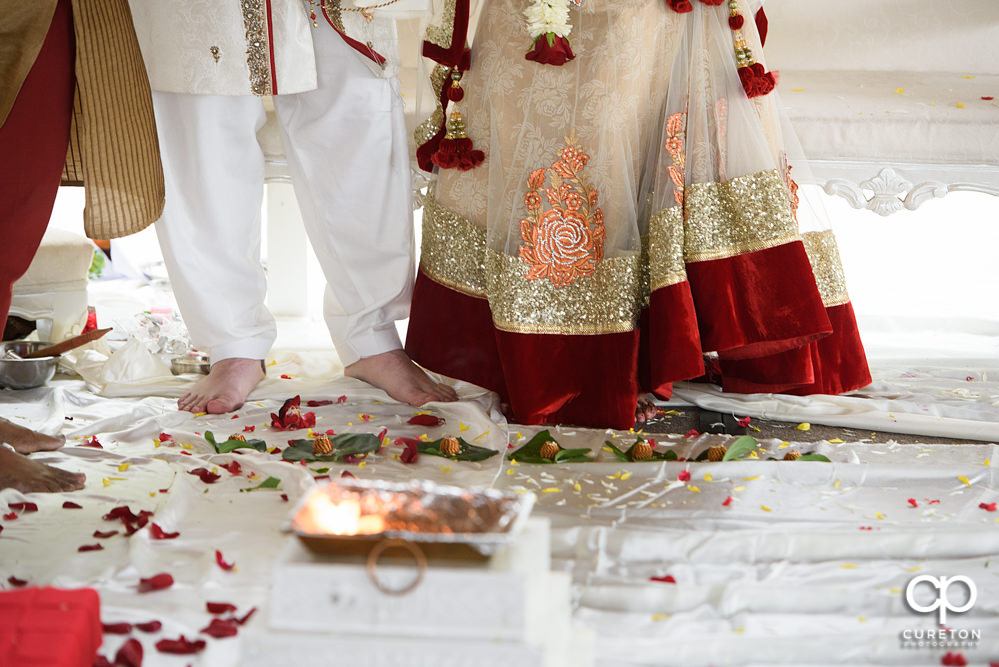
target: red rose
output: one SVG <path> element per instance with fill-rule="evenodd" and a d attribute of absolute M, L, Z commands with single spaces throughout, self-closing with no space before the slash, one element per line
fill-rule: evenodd
<path fill-rule="evenodd" d="M 667 0 L 667 4 L 670 8 L 679 13 L 687 13 L 692 11 L 693 7 L 690 0 Z"/>
<path fill-rule="evenodd" d="M 566 62 L 575 58 L 568 40 L 564 37 L 558 36 L 553 33 L 547 33 L 536 38 L 533 50 L 525 54 L 525 58 L 539 63 L 560 66 Z"/>

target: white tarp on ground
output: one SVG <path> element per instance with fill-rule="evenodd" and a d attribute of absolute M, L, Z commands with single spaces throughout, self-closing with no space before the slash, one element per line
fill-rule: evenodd
<path fill-rule="evenodd" d="M 598 665 L 938 664 L 948 649 L 901 649 L 899 633 L 906 629 L 933 629 L 935 617 L 908 612 L 901 592 L 916 573 L 971 576 L 979 598 L 972 612 L 948 619 L 949 626 L 981 631 L 978 649 L 961 649 L 972 665 L 999 659 L 999 514 L 979 506 L 999 501 L 999 447 L 986 444 L 950 446 L 841 443 L 800 446 L 826 454 L 833 464 L 756 460 L 722 463 L 619 463 L 601 447 L 608 436 L 630 445 L 631 434 L 560 428 L 555 434 L 564 447 L 591 447 L 599 462 L 548 466 L 511 465 L 498 456 L 477 465 L 424 456 L 414 465 L 402 464 L 394 444 L 362 464 L 328 466 L 334 480 L 345 467 L 359 478 L 406 479 L 417 477 L 450 484 L 530 489 L 538 494 L 536 513 L 552 518 L 554 566 L 572 573 L 576 598 L 575 619 L 594 628 Z M 91 586 L 101 592 L 104 622 L 161 620 L 164 626 L 156 635 L 133 634 L 146 646 L 146 665 L 239 665 L 242 641 L 266 625 L 266 615 L 258 613 L 234 639 L 210 639 L 203 654 L 182 658 L 158 654 L 152 646 L 159 638 L 195 637 L 209 622 L 205 601 L 232 602 L 243 612 L 266 603 L 268 580 L 285 538 L 278 529 L 294 501 L 311 486 L 320 466 L 289 465 L 270 453 L 216 454 L 202 436 L 207 429 L 223 437 L 249 426 L 270 445 L 281 446 L 305 432 L 276 432 L 265 426 L 286 397 L 347 400 L 316 408 L 318 431 L 386 433 L 389 438 L 455 433 L 468 441 L 505 452 L 508 442 L 518 447 L 538 429 L 504 425 L 490 394 L 464 386 L 462 404 L 430 406 L 447 424 L 430 430 L 405 423 L 417 410 L 388 402 L 385 395 L 350 379 L 327 380 L 328 362 L 303 355 L 282 357 L 254 399 L 232 417 L 181 414 L 170 397 L 97 397 L 78 380 L 58 380 L 50 387 L 0 394 L 0 415 L 68 436 L 68 447 L 37 458 L 88 475 L 85 491 L 30 497 L 40 511 L 0 521 L 0 584 L 12 576 L 38 585 Z M 154 511 L 153 521 L 179 538 L 153 541 L 148 526 L 131 537 L 94 538 L 93 533 L 122 527 L 101 517 L 115 506 Z M 162 572 L 171 573 L 177 582 L 169 590 L 137 594 L 138 579 Z M 716 436 L 663 438 L 683 456 L 703 450 Z M 212 485 L 187 472 L 202 466 L 223 476 Z M 26 498 L 8 489 L 0 493 L 0 511 Z M 243 492 L 271 476 L 281 479 L 280 489 Z M 770 442 L 760 455 L 780 457 L 792 447 Z M 107 635 L 103 651 L 111 656 L 123 638 Z M 215 563 L 216 549 L 238 569 L 226 572 Z M 235 459 L 243 471 L 235 476 L 218 466 Z M 79 446 L 96 434 L 104 450 Z M 78 553 L 78 546 L 98 543 L 104 550 Z M 650 577 L 674 576 L 676 584 L 651 581 Z M 174 442 L 155 444 L 164 431 Z M 63 509 L 66 499 L 84 509 Z"/>

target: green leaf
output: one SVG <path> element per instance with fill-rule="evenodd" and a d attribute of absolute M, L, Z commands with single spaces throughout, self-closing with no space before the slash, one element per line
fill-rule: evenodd
<path fill-rule="evenodd" d="M 267 447 L 266 442 L 261 439 L 251 439 L 244 441 L 236 439 L 228 439 L 222 442 L 217 442 L 214 437 L 212 431 L 205 431 L 204 436 L 207 441 L 212 445 L 217 453 L 229 453 L 237 449 L 244 448 L 248 448 L 262 452 L 266 451 Z"/>
<path fill-rule="evenodd" d="M 278 489 L 281 479 L 274 477 L 269 477 L 260 484 L 260 485 L 239 490 L 242 492 L 249 492 L 264 489 Z"/>
<path fill-rule="evenodd" d="M 616 459 L 617 460 L 623 462 L 627 462 L 630 460 L 628 454 L 623 451 L 617 447 L 610 441 L 605 441 L 605 448 L 609 449 Z"/>
<path fill-rule="evenodd" d="M 542 446 L 549 441 L 557 443 L 548 429 L 538 433 L 519 449 L 507 455 L 507 459 L 523 463 L 548 464 L 559 462 L 581 462 L 592 461 L 591 452 L 588 448 L 582 449 L 561 450 L 556 456 L 556 462 L 540 456 Z M 562 452 L 570 452 L 563 456 Z"/>
<path fill-rule="evenodd" d="M 313 468 L 313 472 L 320 474 L 324 474 L 329 472 L 330 468 L 328 467 L 322 467 L 314 469 Z"/>
<path fill-rule="evenodd" d="M 282 458 L 288 461 L 297 462 L 303 460 L 310 462 L 320 461 L 327 462 L 338 462 L 349 456 L 363 456 L 378 450 L 380 443 L 376 435 L 355 433 L 343 433 L 329 438 L 334 451 L 326 455 L 316 455 L 313 450 L 313 439 L 297 439 L 282 451 Z"/>
<path fill-rule="evenodd" d="M 480 461 L 485 460 L 499 453 L 495 450 L 471 444 L 459 437 L 458 439 L 460 446 L 459 452 L 455 455 L 448 455 L 443 453 L 440 448 L 443 437 L 433 441 L 421 442 L 418 446 L 418 451 L 422 454 L 437 456 L 451 460 L 466 461 Z"/>
<path fill-rule="evenodd" d="M 829 458 L 823 455 L 816 453 L 809 453 L 798 457 L 797 461 L 811 461 L 828 462 L 832 462 Z"/>
<path fill-rule="evenodd" d="M 728 448 L 722 460 L 725 461 L 743 459 L 756 449 L 758 442 L 750 436 L 741 436 L 732 443 Z"/>
<path fill-rule="evenodd" d="M 691 461 L 698 462 L 702 462 L 708 460 L 708 455 L 709 449 L 706 449 L 699 454 Z"/>

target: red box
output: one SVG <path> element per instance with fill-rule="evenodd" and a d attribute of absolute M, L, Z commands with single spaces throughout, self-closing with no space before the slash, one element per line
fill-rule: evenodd
<path fill-rule="evenodd" d="M 0 592 L 0 666 L 35 667 L 92 667 L 102 640 L 99 594 L 93 589 L 66 590 L 51 588 L 28 588 L 21 590 Z"/>

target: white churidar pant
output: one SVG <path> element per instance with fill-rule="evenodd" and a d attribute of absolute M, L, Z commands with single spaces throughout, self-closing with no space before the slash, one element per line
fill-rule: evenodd
<path fill-rule="evenodd" d="M 273 97 L 295 190 L 307 231 L 327 281 L 323 315 L 343 365 L 402 346 L 393 322 L 408 316 L 414 273 L 409 153 L 398 81 L 376 77 L 332 29 L 322 25 L 313 32 L 318 78 L 317 90 Z M 265 161 L 255 135 L 266 119 L 261 100 L 255 97 L 194 95 L 153 91 L 167 190 L 165 209 L 156 229 L 179 308 L 196 348 L 208 350 L 213 363 L 228 358 L 264 359 L 276 336 L 275 320 L 265 306 L 266 281 L 260 261 L 261 213 Z"/>

